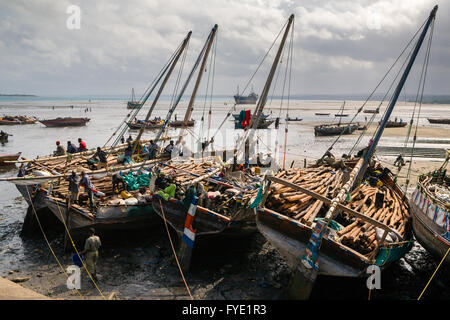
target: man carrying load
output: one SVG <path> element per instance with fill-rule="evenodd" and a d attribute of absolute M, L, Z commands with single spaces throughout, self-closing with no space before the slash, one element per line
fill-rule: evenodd
<path fill-rule="evenodd" d="M 87 271 L 88 271 L 94 281 L 96 282 L 98 281 L 96 271 L 96 266 L 99 254 L 98 255 L 98 250 L 101 245 L 101 242 L 99 237 L 95 235 L 95 228 L 90 228 L 88 232 L 89 236 L 86 240 L 84 250 L 79 254 L 84 254 L 86 257 L 85 263 Z"/>

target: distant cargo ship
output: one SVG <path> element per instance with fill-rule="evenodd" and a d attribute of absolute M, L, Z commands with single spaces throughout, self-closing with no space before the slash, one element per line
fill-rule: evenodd
<path fill-rule="evenodd" d="M 239 95 L 239 86 L 237 91 L 238 91 L 236 95 L 234 95 L 235 103 L 238 104 L 256 104 L 258 97 L 258 95 L 253 91 L 253 87 L 252 89 L 252 92 L 247 96 L 245 96 Z"/>

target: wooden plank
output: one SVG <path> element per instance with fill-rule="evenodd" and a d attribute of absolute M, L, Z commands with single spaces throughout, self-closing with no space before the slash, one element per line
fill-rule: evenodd
<path fill-rule="evenodd" d="M 358 212 L 339 203 L 337 204 L 337 208 L 364 221 L 370 223 L 376 227 L 378 227 L 386 231 L 391 232 L 397 235 L 399 239 L 403 239 L 399 233 L 395 230 L 378 221 L 364 215 Z M 282 179 L 270 176 L 272 177 L 265 177 L 269 180 L 274 182 L 279 183 L 292 188 L 298 190 L 315 198 L 323 202 L 328 205 L 331 203 L 331 199 L 328 198 L 322 195 L 302 187 Z"/>

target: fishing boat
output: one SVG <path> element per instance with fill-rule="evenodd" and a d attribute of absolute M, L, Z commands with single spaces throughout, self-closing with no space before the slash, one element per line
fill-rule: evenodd
<path fill-rule="evenodd" d="M 39 122 L 43 124 L 47 127 L 60 127 L 79 126 L 85 126 L 88 121 L 91 119 L 87 118 L 81 118 L 63 117 L 65 118 L 60 118 L 43 120 L 39 120 Z"/>
<path fill-rule="evenodd" d="M 418 38 L 406 59 L 407 64 L 393 94 L 383 119 L 374 137 L 365 148 L 358 152 L 358 157 L 352 159 L 348 157 L 338 161 L 330 152 L 331 148 L 314 165 L 301 169 L 285 170 L 273 176 L 266 176 L 263 199 L 257 211 L 257 225 L 259 230 L 271 244 L 275 246 L 292 271 L 292 277 L 287 289 L 289 297 L 297 299 L 308 299 L 318 275 L 326 275 L 346 277 L 365 277 L 368 266 L 375 265 L 384 269 L 405 255 L 412 248 L 413 238 L 410 210 L 406 197 L 396 184 L 390 171 L 374 160 L 373 155 L 406 80 L 436 13 L 437 5 L 431 12 L 425 24 L 421 26 L 422 32 L 415 34 Z"/>
<path fill-rule="evenodd" d="M 239 92 L 239 86 L 238 86 L 236 95 L 234 95 L 235 103 L 238 104 L 256 104 L 256 103 L 258 99 L 258 95 L 253 91 L 253 87 L 251 93 L 247 96 L 240 95 Z"/>
<path fill-rule="evenodd" d="M 356 124 L 351 125 L 347 124 L 321 124 L 323 125 L 315 126 L 314 129 L 315 136 L 322 136 L 345 135 L 352 134 L 353 132 L 359 128 L 360 127 Z"/>
<path fill-rule="evenodd" d="M 448 118 L 427 118 L 427 119 L 430 123 L 437 124 L 450 124 L 450 119 Z"/>
<path fill-rule="evenodd" d="M 293 118 L 289 117 L 285 120 L 290 121 L 301 121 L 304 119 L 300 118 L 297 118 L 299 117 Z"/>
<path fill-rule="evenodd" d="M 130 99 L 127 103 L 127 109 L 135 109 L 140 108 L 141 105 L 138 100 L 137 102 L 135 99 L 134 88 L 132 88 L 131 101 Z"/>
<path fill-rule="evenodd" d="M 379 110 L 377 109 L 367 109 L 362 111 L 365 113 L 376 114 L 380 113 L 379 112 Z"/>
<path fill-rule="evenodd" d="M 4 161 L 14 161 L 18 159 L 20 157 L 21 153 L 22 152 L 17 152 L 19 153 L 11 154 L 0 154 L 0 165 L 4 165 L 9 164 Z"/>
<path fill-rule="evenodd" d="M 392 128 L 405 127 L 407 124 L 407 122 L 403 122 L 403 120 L 399 120 L 401 121 L 389 121 L 386 123 L 386 127 L 388 128 Z"/>
<path fill-rule="evenodd" d="M 429 172 L 420 176 L 415 190 L 412 195 L 409 201 L 413 219 L 413 230 L 416 238 L 424 248 L 434 256 L 442 259 L 446 254 L 450 247 L 450 226 L 449 222 L 450 208 L 450 177 L 447 173 L 446 167 L 450 157 L 450 150 L 446 150 L 446 158 L 442 166 L 437 170 Z M 450 264 L 450 257 L 448 254 L 446 258 L 446 263 Z"/>
<path fill-rule="evenodd" d="M 33 124 L 37 122 L 37 120 L 35 117 L 19 116 L 2 116 L 4 117 L 0 117 L 0 125 L 18 125 Z"/>
<path fill-rule="evenodd" d="M 4 143 L 8 142 L 8 137 L 11 135 L 5 132 L 1 131 L 0 134 L 0 143 Z"/>
<path fill-rule="evenodd" d="M 173 121 L 169 122 L 169 126 L 172 127 L 184 127 L 182 126 L 193 127 L 195 124 L 195 120 L 192 119 L 186 122 L 186 124 L 183 120 Z"/>
<path fill-rule="evenodd" d="M 163 124 L 163 122 L 161 121 L 156 121 L 150 120 L 145 122 L 141 120 L 139 121 L 127 122 L 128 127 L 132 130 L 139 130 L 143 127 L 147 130 L 158 129 L 162 128 Z M 145 123 L 145 126 L 142 125 Z"/>
<path fill-rule="evenodd" d="M 329 113 L 315 113 L 315 115 L 322 116 L 328 116 L 331 114 Z"/>

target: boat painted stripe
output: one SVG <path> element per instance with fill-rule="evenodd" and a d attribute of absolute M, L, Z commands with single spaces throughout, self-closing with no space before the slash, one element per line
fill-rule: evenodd
<path fill-rule="evenodd" d="M 188 247 L 193 248 L 194 246 L 194 241 L 190 239 L 189 239 L 184 233 L 182 238 L 183 240 L 187 245 Z"/>
<path fill-rule="evenodd" d="M 185 228 L 189 228 L 192 229 L 192 225 L 194 220 L 194 216 L 192 215 L 187 215 L 185 222 Z"/>
<path fill-rule="evenodd" d="M 195 204 L 191 204 L 188 211 L 188 214 L 193 217 L 195 216 L 195 213 L 197 209 L 197 205 Z"/>
<path fill-rule="evenodd" d="M 184 228 L 184 231 L 183 236 L 185 236 L 189 238 L 190 240 L 195 241 L 195 237 L 196 233 L 193 231 L 187 228 Z"/>

